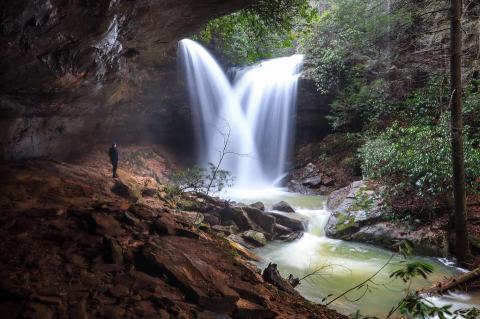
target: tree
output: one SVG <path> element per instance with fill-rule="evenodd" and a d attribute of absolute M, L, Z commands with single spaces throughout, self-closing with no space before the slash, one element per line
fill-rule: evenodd
<path fill-rule="evenodd" d="M 451 0 L 451 128 L 452 150 L 453 178 L 454 210 L 456 241 L 455 251 L 459 262 L 465 262 L 469 256 L 466 209 L 465 173 L 464 164 L 463 130 L 462 107 L 462 74 L 461 70 L 462 52 L 462 32 L 461 28 L 462 0 Z"/>

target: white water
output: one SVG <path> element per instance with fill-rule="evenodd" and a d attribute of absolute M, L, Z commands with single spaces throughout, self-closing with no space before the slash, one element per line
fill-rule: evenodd
<path fill-rule="evenodd" d="M 366 279 L 383 266 L 391 255 L 389 251 L 370 245 L 327 238 L 324 229 L 330 214 L 324 207 L 325 199 L 320 196 L 306 196 L 295 194 L 278 192 L 265 197 L 255 198 L 249 194 L 236 194 L 240 196 L 233 199 L 247 203 L 263 200 L 267 207 L 280 200 L 288 201 L 298 212 L 309 220 L 309 228 L 302 238 L 290 243 L 276 242 L 270 242 L 267 246 L 257 249 L 256 253 L 265 259 L 258 265 L 263 269 L 270 262 L 277 263 L 280 271 L 285 278 L 291 273 L 300 278 L 313 270 L 323 267 L 319 274 L 311 277 L 296 288 L 304 297 L 317 303 L 325 303 L 322 299 L 330 294 L 336 296 Z M 364 315 L 374 315 L 380 318 L 384 318 L 392 306 L 396 305 L 405 294 L 406 285 L 399 280 L 392 281 L 388 275 L 402 266 L 398 263 L 403 260 L 400 256 L 396 256 L 391 264 L 375 277 L 375 282 L 380 285 L 370 285 L 372 291 L 366 293 L 360 300 L 354 301 L 363 294 L 363 290 L 354 291 L 329 306 L 345 314 L 352 314 L 358 310 Z M 417 289 L 423 287 L 429 287 L 432 283 L 441 281 L 445 278 L 462 272 L 450 260 L 420 257 L 413 257 L 412 259 L 427 261 L 434 266 L 434 273 L 429 276 L 428 280 L 416 279 L 410 289 Z M 452 310 L 474 306 L 478 306 L 480 301 L 480 293 L 468 294 L 459 294 L 453 293 L 445 296 L 429 298 L 436 306 L 452 305 Z"/>
<path fill-rule="evenodd" d="M 240 188 L 258 188 L 275 186 L 285 174 L 294 134 L 294 120 L 296 96 L 299 73 L 303 59 L 301 55 L 297 55 L 264 61 L 256 66 L 237 70 L 233 75 L 233 84 L 229 81 L 226 75 L 218 64 L 205 48 L 192 40 L 184 39 L 178 44 L 184 66 L 196 131 L 197 142 L 200 164 L 206 166 L 209 162 L 217 163 L 219 159 L 219 151 L 223 149 L 225 135 L 229 135 L 228 153 L 222 164 L 222 168 L 228 170 L 235 178 L 235 187 Z"/>
<path fill-rule="evenodd" d="M 256 252 L 265 259 L 259 266 L 265 267 L 268 262 L 276 262 L 285 278 L 290 273 L 300 277 L 318 267 L 324 267 L 318 276 L 312 276 L 298 287 L 299 292 L 308 299 L 318 303 L 329 294 L 337 295 L 366 279 L 384 265 L 391 253 L 383 249 L 369 245 L 326 238 L 323 230 L 330 214 L 324 208 L 324 198 L 317 196 L 302 196 L 285 192 L 275 186 L 285 173 L 294 131 L 293 122 L 298 76 L 302 60 L 301 55 L 265 61 L 257 66 L 234 71 L 231 83 L 221 68 L 209 53 L 195 41 L 181 40 L 179 48 L 183 60 L 195 124 L 200 163 L 205 165 L 209 162 L 216 163 L 224 141 L 221 133 L 231 133 L 227 151 L 248 156 L 228 155 L 222 168 L 229 170 L 237 179 L 235 187 L 223 195 L 228 198 L 247 203 L 262 200 L 267 206 L 284 199 L 309 220 L 309 228 L 302 238 L 291 243 L 271 242 Z M 376 283 L 387 285 L 376 286 L 358 301 L 352 301 L 361 295 L 363 291 L 355 291 L 330 306 L 341 312 L 349 315 L 359 309 L 363 315 L 375 315 L 381 318 L 404 296 L 406 286 L 400 281 L 391 281 L 389 274 L 399 268 L 400 257 L 395 257 L 394 262 L 376 277 Z M 428 280 L 418 280 L 413 283 L 412 289 L 424 287 L 461 271 L 449 262 L 443 260 L 417 257 L 415 259 L 427 260 L 434 265 L 435 270 Z M 453 304 L 454 309 L 480 304 L 480 294 L 452 294 L 444 297 L 437 297 L 430 299 L 437 305 Z"/>

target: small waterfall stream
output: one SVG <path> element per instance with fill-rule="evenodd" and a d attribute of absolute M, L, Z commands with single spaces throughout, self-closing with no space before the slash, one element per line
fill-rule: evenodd
<path fill-rule="evenodd" d="M 228 151 L 232 153 L 226 157 L 222 168 L 228 170 L 235 178 L 235 186 L 239 188 L 258 188 L 274 186 L 284 176 L 293 140 L 296 93 L 303 57 L 299 55 L 268 60 L 251 67 L 233 70 L 233 83 L 230 83 L 225 73 L 208 51 L 195 41 L 184 39 L 178 44 L 183 63 L 190 95 L 191 105 L 195 124 L 200 163 L 205 166 L 208 162 L 217 163 L 218 153 L 223 147 L 225 134 L 229 134 Z"/>

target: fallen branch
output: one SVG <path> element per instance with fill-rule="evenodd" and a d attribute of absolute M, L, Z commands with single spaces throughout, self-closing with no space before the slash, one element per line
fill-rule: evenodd
<path fill-rule="evenodd" d="M 444 281 L 436 284 L 429 288 L 422 289 L 416 292 L 419 294 L 429 295 L 436 294 L 442 294 L 459 286 L 473 280 L 480 278 L 480 267 L 468 272 L 463 274 L 455 278 L 451 278 Z"/>

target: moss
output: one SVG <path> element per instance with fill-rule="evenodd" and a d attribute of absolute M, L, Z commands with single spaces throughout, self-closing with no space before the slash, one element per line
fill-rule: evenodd
<path fill-rule="evenodd" d="M 355 198 L 352 204 L 347 210 L 349 212 L 359 211 L 361 210 L 369 212 L 373 207 L 374 203 L 374 198 L 370 195 L 366 193 L 366 188 L 363 187 L 359 189 L 355 195 Z"/>
<path fill-rule="evenodd" d="M 357 223 L 355 223 L 355 218 L 339 212 L 335 212 L 335 217 L 337 218 L 338 222 L 335 226 L 335 231 L 338 233 L 342 233 L 349 229 L 354 227 L 358 227 Z"/>

